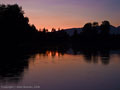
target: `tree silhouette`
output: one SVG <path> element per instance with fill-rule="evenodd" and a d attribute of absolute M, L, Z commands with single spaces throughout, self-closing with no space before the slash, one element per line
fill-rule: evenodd
<path fill-rule="evenodd" d="M 91 44 L 95 45 L 95 43 L 99 43 L 99 45 L 101 45 L 107 41 L 109 41 L 109 43 L 114 42 L 119 42 L 120 38 L 120 35 L 111 35 L 109 34 L 110 30 L 110 26 L 111 26 L 109 21 L 103 21 L 101 25 L 99 26 L 98 22 L 89 23 L 85 24 L 83 28 L 82 27 L 82 31 L 79 35 L 77 32 L 79 30 L 74 29 L 74 31 L 73 36 L 69 36 L 67 32 L 64 30 L 60 30 L 60 27 L 57 32 L 56 29 L 52 28 L 51 32 L 47 31 L 49 30 L 45 28 L 42 30 L 38 31 L 33 23 L 31 26 L 29 23 L 29 18 L 24 16 L 24 12 L 20 6 L 16 4 L 12 5 L 6 5 L 2 4 L 4 5 L 0 5 L 0 30 L 1 42 L 3 47 L 6 46 L 7 48 L 8 44 L 10 47 L 13 47 L 27 44 L 26 47 L 29 43 L 29 45 L 33 45 L 33 43 L 35 43 L 34 45 L 39 45 L 44 44 L 48 45 L 52 44 L 53 45 L 58 44 L 69 43 L 73 44 L 75 42 L 83 43 L 84 44 L 83 42 L 88 42 L 89 44 L 93 43 Z"/>
<path fill-rule="evenodd" d="M 54 28 L 52 28 L 51 32 L 56 32 L 56 29 Z"/>
<path fill-rule="evenodd" d="M 93 22 L 93 27 L 98 27 L 99 26 L 98 22 Z"/>
<path fill-rule="evenodd" d="M 103 21 L 100 27 L 101 29 L 101 34 L 104 36 L 108 36 L 109 34 L 110 29 L 110 25 L 109 21 Z"/>
<path fill-rule="evenodd" d="M 79 35 L 77 31 L 78 30 L 74 30 L 73 36 L 72 37 L 73 41 L 78 41 L 78 40 L 79 36 L 78 38 Z"/>
<path fill-rule="evenodd" d="M 86 36 L 90 35 L 90 34 L 92 30 L 92 24 L 90 23 L 88 23 L 84 25 L 83 30 L 83 34 L 87 35 Z"/>
<path fill-rule="evenodd" d="M 34 25 L 29 25 L 29 21 L 28 17 L 24 17 L 24 11 L 22 9 L 22 7 L 21 7 L 16 4 L 12 5 L 0 5 L 0 26 L 1 32 L 0 30 L 2 37 L 2 41 L 5 41 L 3 43 L 7 44 L 12 46 L 17 44 L 23 42 L 29 41 L 31 38 L 31 34 L 32 36 L 33 32 L 37 32 L 37 30 Z"/>

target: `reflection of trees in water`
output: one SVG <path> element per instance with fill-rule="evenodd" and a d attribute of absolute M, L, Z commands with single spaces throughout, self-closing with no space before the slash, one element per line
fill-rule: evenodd
<path fill-rule="evenodd" d="M 10 51 L 7 52 L 8 54 L 4 53 L 3 56 L 3 58 L 0 62 L 0 83 L 4 84 L 8 82 L 11 82 L 16 83 L 20 81 L 18 80 L 21 80 L 24 74 L 25 69 L 28 69 L 29 61 L 26 59 L 30 58 L 22 53 L 24 52 L 12 52 L 12 51 L 9 53 L 8 52 Z"/>
<path fill-rule="evenodd" d="M 25 69 L 28 69 L 30 61 L 29 62 L 29 57 L 30 59 L 32 55 L 32 59 L 33 58 L 37 57 L 34 55 L 38 54 L 44 56 L 42 57 L 46 57 L 51 56 L 53 58 L 57 56 L 58 57 L 64 56 L 64 54 L 66 54 L 68 50 L 68 47 L 67 49 L 65 48 L 59 48 L 57 49 L 46 49 L 34 50 L 36 51 L 32 50 L 27 52 L 27 54 L 24 54 L 23 51 L 18 51 L 16 50 L 15 52 L 11 51 L 8 50 L 6 55 L 6 53 L 1 54 L 3 55 L 1 56 L 5 58 L 3 59 L 1 59 L 0 66 L 0 83 L 12 82 L 15 83 L 19 82 L 22 78 L 25 72 Z M 83 55 L 85 59 L 83 59 L 87 62 L 92 63 L 98 63 L 99 61 L 103 62 L 101 63 L 106 65 L 109 64 L 110 60 L 110 50 L 108 49 L 99 49 L 101 50 L 95 49 L 84 49 L 76 48 L 72 48 L 72 50 L 71 54 L 76 55 L 74 54 L 79 54 Z"/>
<path fill-rule="evenodd" d="M 98 52 L 93 50 L 86 50 L 82 51 L 85 59 L 87 62 L 91 62 L 98 63 Z"/>
<path fill-rule="evenodd" d="M 50 50 L 40 50 L 40 52 L 38 52 L 39 56 L 46 57 L 50 56 L 50 57 L 54 58 L 55 57 L 60 57 L 65 55 L 63 54 L 67 54 L 66 53 L 68 54 L 77 55 L 83 55 L 85 59 L 84 59 L 86 62 L 93 63 L 91 62 L 95 63 L 99 63 L 99 61 L 103 63 L 101 64 L 105 64 L 105 65 L 109 64 L 110 60 L 110 50 L 108 49 L 98 49 L 100 50 L 96 49 L 84 49 L 74 48 L 70 48 L 70 54 L 68 51 L 69 49 L 63 49 L 65 50 L 60 49 L 62 50 L 58 49 L 52 50 L 54 49 Z M 37 56 L 32 57 L 34 58 Z"/>
<path fill-rule="evenodd" d="M 101 54 L 101 59 L 103 64 L 109 64 L 110 58 L 110 51 L 108 50 L 105 50 L 101 51 L 101 52 L 100 56 Z"/>
<path fill-rule="evenodd" d="M 53 58 L 57 56 L 58 57 L 64 56 L 64 55 L 67 51 L 68 49 L 63 48 L 59 48 L 55 49 L 57 48 L 52 49 L 54 48 L 49 49 L 45 49 L 47 48 L 43 49 L 37 50 L 36 55 L 33 55 L 32 58 L 35 58 L 36 56 L 37 55 L 45 57 L 48 57 L 49 56 Z"/>
<path fill-rule="evenodd" d="M 78 46 L 73 46 L 72 49 L 74 55 L 79 54 L 83 54 L 83 55 L 85 59 L 84 60 L 89 63 L 93 62 L 94 63 L 99 63 L 100 60 L 102 63 L 102 64 L 106 64 L 104 65 L 109 64 L 110 60 L 110 53 L 111 49 L 109 48 L 105 48 L 107 49 L 102 48 L 101 49 L 99 48 L 100 49 L 96 48 L 92 47 L 94 48 L 90 48 L 84 47 L 82 48 Z"/>
<path fill-rule="evenodd" d="M 109 64 L 110 60 L 110 53 L 111 49 L 101 49 L 87 48 L 88 49 L 82 48 L 83 49 L 79 48 L 75 47 L 76 48 L 66 48 L 68 49 L 64 48 L 60 49 L 61 48 L 55 49 L 50 49 L 52 50 L 48 49 L 50 50 L 45 49 L 47 50 L 41 50 L 38 52 L 37 53 L 41 56 L 45 57 L 48 56 L 46 57 L 51 56 L 52 58 L 57 57 L 65 56 L 63 55 L 65 54 L 80 55 L 83 55 L 85 61 L 89 63 L 99 63 L 100 62 L 105 65 Z M 70 52 L 67 51 L 71 50 L 70 51 Z M 34 58 L 36 57 L 35 55 Z"/>
<path fill-rule="evenodd" d="M 88 63 L 89 62 L 98 63 L 98 60 L 101 60 L 102 64 L 109 64 L 110 60 L 110 51 L 108 50 L 92 50 L 88 49 L 90 50 L 84 50 L 82 51 L 85 59 Z"/>
<path fill-rule="evenodd" d="M 44 57 L 44 58 L 48 57 L 52 57 L 52 58 L 64 56 L 64 52 L 52 51 L 45 51 L 41 52 L 38 52 L 34 55 L 31 57 L 34 58 L 40 59 L 40 57 Z"/>
<path fill-rule="evenodd" d="M 50 55 L 53 59 L 56 56 L 61 57 L 59 56 L 63 56 L 65 51 L 61 49 L 62 50 L 50 50 L 52 51 L 45 49 L 35 50 L 27 49 L 29 50 L 9 50 L 5 49 L 8 51 L 1 52 L 4 54 L 1 55 L 3 59 L 1 59 L 0 64 L 0 82 L 1 84 L 10 83 L 8 82 L 12 83 L 16 83 L 20 81 L 24 75 L 25 71 L 25 69 L 28 69 L 30 61 L 29 62 L 29 57 L 30 59 L 32 55 L 33 57 L 31 58 L 34 58 L 34 54 L 35 56 L 38 52 L 41 55 L 45 56 L 45 57 Z M 23 52 L 25 51 L 25 53 Z"/>

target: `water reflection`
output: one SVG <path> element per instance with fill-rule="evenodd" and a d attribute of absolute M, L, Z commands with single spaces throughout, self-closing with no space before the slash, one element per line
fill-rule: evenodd
<path fill-rule="evenodd" d="M 81 56 L 83 58 L 84 62 L 89 63 L 93 63 L 98 64 L 100 62 L 104 65 L 108 65 L 110 63 L 110 59 L 112 55 L 112 54 L 116 54 L 120 56 L 119 50 L 116 51 L 116 49 L 113 53 L 113 50 L 107 49 L 99 49 L 101 50 L 95 49 L 78 49 L 70 48 L 66 49 L 62 48 L 64 49 L 46 50 L 48 49 L 32 50 L 26 52 L 28 53 L 24 53 L 24 51 L 18 51 L 20 52 L 16 51 L 11 53 L 10 51 L 10 53 L 6 52 L 9 54 L 4 53 L 4 58 L 5 59 L 1 60 L 0 65 L 0 83 L 4 84 L 7 83 L 19 83 L 23 78 L 25 74 L 25 71 L 29 70 L 29 66 L 31 62 L 31 60 L 36 61 L 37 59 L 39 63 L 41 59 L 41 56 L 42 58 L 43 56 L 42 61 L 45 61 L 45 58 L 50 59 L 48 58 L 52 58 L 52 59 L 51 63 L 55 63 L 56 60 L 57 62 L 57 58 L 59 58 L 63 57 L 62 59 L 64 60 L 65 57 L 68 57 L 70 61 L 71 60 L 68 55 L 74 56 L 74 58 L 77 54 L 77 56 Z M 79 60 L 81 60 L 81 58 L 76 58 Z M 31 58 L 33 59 L 30 59 Z"/>
<path fill-rule="evenodd" d="M 100 51 L 94 50 L 85 50 L 83 51 L 82 51 L 85 59 L 84 60 L 88 62 L 98 63 L 100 61 L 98 61 L 99 59 L 102 63 L 102 64 L 106 65 L 109 64 L 110 60 L 110 51 L 108 50 L 98 50 Z"/>
<path fill-rule="evenodd" d="M 10 54 L 9 51 L 7 53 L 5 52 L 2 53 L 2 58 L 3 58 L 0 62 L 0 83 L 5 84 L 9 82 L 14 83 L 18 83 L 21 79 L 22 81 L 22 78 L 24 75 L 26 69 L 27 71 L 29 63 L 28 57 L 29 59 L 29 56 L 25 55 L 23 51 L 19 51 L 15 50 L 16 51 L 10 51 Z"/>
<path fill-rule="evenodd" d="M 40 55 L 47 56 L 51 56 L 53 58 L 57 56 L 59 57 L 64 55 L 64 53 L 56 51 L 47 51 L 43 54 Z"/>
<path fill-rule="evenodd" d="M 118 54 L 116 55 L 120 56 L 119 50 L 115 50 L 105 49 L 78 49 L 70 48 L 63 51 L 64 50 L 47 50 L 43 52 L 39 52 L 33 55 L 36 60 L 37 57 L 37 60 L 39 55 L 39 60 L 43 55 L 44 58 L 49 57 L 57 59 L 54 57 L 59 57 L 57 58 L 62 57 L 64 57 L 66 55 L 75 55 L 73 56 L 78 55 L 79 55 L 83 57 L 85 62 L 88 63 L 95 63 L 96 64 L 100 62 L 104 65 L 108 65 L 110 63 L 110 59 L 113 53 L 114 54 Z"/>

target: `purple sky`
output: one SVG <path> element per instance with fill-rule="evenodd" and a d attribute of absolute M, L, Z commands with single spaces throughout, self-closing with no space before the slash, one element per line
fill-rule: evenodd
<path fill-rule="evenodd" d="M 120 0 L 0 0 L 0 3 L 7 4 L 11 4 L 18 3 L 21 7 L 22 5 L 24 12 L 25 10 L 25 16 L 28 16 L 31 24 L 36 24 L 34 25 L 38 28 L 42 28 L 45 27 L 49 29 L 53 28 L 51 27 L 60 28 L 67 28 L 78 27 L 82 27 L 85 23 L 90 22 L 97 21 L 101 23 L 104 20 L 108 20 L 110 21 L 112 25 L 119 26 L 120 24 L 120 18 L 119 20 L 120 14 Z"/>

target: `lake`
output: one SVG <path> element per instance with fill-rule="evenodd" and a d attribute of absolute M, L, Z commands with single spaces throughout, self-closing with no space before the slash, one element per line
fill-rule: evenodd
<path fill-rule="evenodd" d="M 78 50 L 78 51 L 71 49 L 67 49 L 69 50 L 47 50 L 43 51 L 38 50 L 37 52 L 26 54 L 13 54 L 12 53 L 13 57 L 8 57 L 8 53 L 6 53 L 6 57 L 4 57 L 4 60 L 1 60 L 0 67 L 0 83 L 1 85 L 0 90 L 6 90 L 11 88 L 13 90 L 64 90 L 120 90 L 120 50 Z"/>

